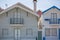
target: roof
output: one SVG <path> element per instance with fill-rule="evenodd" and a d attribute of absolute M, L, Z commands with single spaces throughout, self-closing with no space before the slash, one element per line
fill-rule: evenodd
<path fill-rule="evenodd" d="M 34 14 L 33 10 L 20 3 L 19 2 L 9 7 L 0 13 L 1 14 L 2 14 L 12 9 L 17 7 L 22 9 L 38 17 L 39 17 L 35 12 Z"/>
<path fill-rule="evenodd" d="M 53 6 L 48 9 L 42 12 L 44 13 L 53 8 L 55 8 L 59 10 L 60 10 L 58 7 L 54 6 Z"/>
<path fill-rule="evenodd" d="M 4 9 L 3 10 L 0 6 L 0 11 L 1 13 Z"/>

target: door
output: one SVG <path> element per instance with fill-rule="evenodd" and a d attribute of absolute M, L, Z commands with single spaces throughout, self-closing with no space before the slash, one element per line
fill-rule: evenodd
<path fill-rule="evenodd" d="M 57 28 L 46 28 L 45 31 L 45 36 L 46 40 L 58 40 L 57 33 Z"/>
<path fill-rule="evenodd" d="M 60 40 L 60 28 L 59 30 L 59 40 Z"/>
<path fill-rule="evenodd" d="M 15 29 L 15 40 L 20 40 L 20 29 Z"/>
<path fill-rule="evenodd" d="M 38 31 L 38 40 L 42 40 L 42 31 Z"/>

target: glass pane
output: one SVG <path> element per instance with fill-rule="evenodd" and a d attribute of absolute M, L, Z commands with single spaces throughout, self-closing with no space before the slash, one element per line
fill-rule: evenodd
<path fill-rule="evenodd" d="M 15 29 L 15 39 L 19 39 L 20 37 L 20 29 Z"/>
<path fill-rule="evenodd" d="M 52 28 L 51 31 L 51 35 L 53 36 L 57 36 L 57 29 L 56 28 Z"/>
<path fill-rule="evenodd" d="M 50 29 L 48 28 L 45 29 L 45 34 L 46 36 L 50 36 Z"/>
<path fill-rule="evenodd" d="M 50 19 L 51 24 L 57 24 L 57 13 L 51 13 L 51 21 Z"/>
<path fill-rule="evenodd" d="M 15 29 L 15 38 L 17 38 L 17 29 Z"/>
<path fill-rule="evenodd" d="M 2 33 L 3 37 L 8 37 L 8 29 L 2 29 Z"/>
<path fill-rule="evenodd" d="M 18 29 L 18 37 L 20 37 L 20 29 Z"/>
<path fill-rule="evenodd" d="M 24 23 L 24 19 L 22 18 L 10 18 L 10 24 L 23 24 Z"/>
<path fill-rule="evenodd" d="M 26 31 L 26 35 L 31 36 L 33 34 L 33 30 L 31 29 L 27 29 Z"/>

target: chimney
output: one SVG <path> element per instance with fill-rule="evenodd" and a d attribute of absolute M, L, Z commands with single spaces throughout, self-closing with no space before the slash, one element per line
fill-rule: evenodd
<path fill-rule="evenodd" d="M 37 13 L 41 18 L 42 13 L 39 9 L 37 12 Z"/>
<path fill-rule="evenodd" d="M 37 0 L 33 0 L 34 6 L 34 13 L 36 13 L 36 9 L 37 7 L 36 6 Z"/>

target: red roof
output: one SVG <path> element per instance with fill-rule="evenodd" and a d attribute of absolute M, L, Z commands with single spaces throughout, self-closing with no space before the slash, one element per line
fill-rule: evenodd
<path fill-rule="evenodd" d="M 37 13 L 40 17 L 42 14 L 43 13 L 39 10 L 38 9 Z"/>

